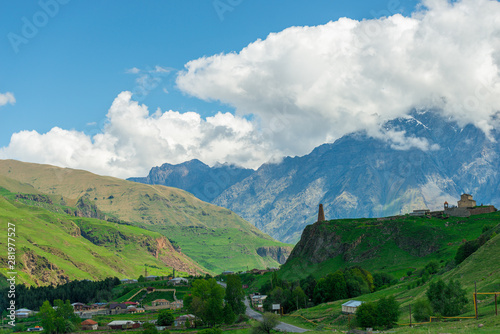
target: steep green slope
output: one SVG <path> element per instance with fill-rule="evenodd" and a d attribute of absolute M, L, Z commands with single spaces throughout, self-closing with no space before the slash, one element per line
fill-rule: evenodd
<path fill-rule="evenodd" d="M 165 237 L 159 234 L 136 227 L 112 223 L 96 219 L 75 217 L 62 213 L 53 212 L 37 206 L 23 204 L 20 200 L 11 200 L 13 194 L 1 189 L 0 198 L 0 227 L 3 235 L 7 235 L 8 227 L 15 227 L 15 249 L 16 261 L 15 270 L 19 273 L 17 282 L 34 285 L 58 284 L 74 279 L 101 279 L 112 276 L 123 277 L 137 277 L 143 273 L 146 264 L 149 273 L 160 275 L 172 274 L 172 267 L 187 272 L 195 273 L 201 269 L 186 256 L 176 251 Z M 1 272 L 5 277 L 7 270 L 7 252 L 0 254 Z M 0 243 L 7 250 L 7 238 L 1 238 Z"/>
<path fill-rule="evenodd" d="M 356 300 L 367 301 L 374 301 L 384 297 L 393 295 L 400 304 L 401 315 L 398 321 L 402 324 L 409 323 L 409 305 L 414 304 L 417 299 L 424 298 L 430 283 L 440 278 L 447 282 L 451 279 L 457 280 L 466 291 L 467 304 L 462 316 L 474 316 L 473 299 L 473 294 L 476 282 L 478 292 L 500 292 L 500 286 L 500 235 L 493 234 L 492 238 L 459 265 L 449 271 L 443 273 L 443 269 L 436 275 L 431 276 L 430 280 L 422 285 L 414 287 L 415 280 L 419 277 L 406 278 L 398 284 L 377 292 L 356 297 Z M 420 333 L 466 333 L 477 331 L 488 333 L 496 333 L 500 325 L 500 318 L 495 316 L 494 299 L 493 295 L 479 295 L 480 302 L 478 306 L 479 320 L 469 319 L 446 323 L 439 322 L 410 329 L 406 326 L 391 330 L 397 333 L 415 332 Z M 320 325 L 329 329 L 346 330 L 348 325 L 348 317 L 341 317 L 341 306 L 346 300 L 332 302 L 318 305 L 314 307 L 293 312 L 294 317 L 286 317 L 285 321 L 313 329 Z M 494 229 L 500 232 L 500 224 Z M 483 324 L 484 328 L 478 328 L 478 324 Z M 496 221 L 499 216 L 491 218 Z M 306 322 L 304 318 L 313 322 Z"/>
<path fill-rule="evenodd" d="M 500 212 L 461 218 L 451 217 L 443 219 L 405 216 L 391 220 L 370 219 L 342 220 L 335 220 L 316 223 L 307 227 L 304 231 L 301 239 L 292 252 L 282 271 L 283 277 L 303 277 L 310 273 L 319 277 L 343 267 L 357 265 L 371 271 L 384 271 L 400 277 L 410 268 L 422 267 L 431 260 L 446 262 L 453 259 L 458 248 L 464 240 L 471 240 L 477 238 L 485 225 L 499 224 L 500 220 Z"/>
<path fill-rule="evenodd" d="M 85 171 L 44 165 L 25 163 L 12 160 L 0 160 L 0 175 L 33 186 L 34 192 L 62 196 L 66 204 L 74 206 L 80 198 L 93 202 L 108 218 L 116 218 L 150 230 L 159 232 L 180 246 L 183 252 L 208 270 L 214 272 L 220 272 L 224 270 L 243 270 L 249 267 L 275 267 L 279 265 L 272 257 L 260 257 L 256 251 L 261 247 L 270 247 L 290 249 L 289 245 L 277 242 L 229 210 L 203 202 L 186 192 L 178 189 L 137 183 L 110 177 L 99 176 Z M 14 192 L 20 191 L 15 185 L 3 184 L 0 178 L 0 185 Z"/>

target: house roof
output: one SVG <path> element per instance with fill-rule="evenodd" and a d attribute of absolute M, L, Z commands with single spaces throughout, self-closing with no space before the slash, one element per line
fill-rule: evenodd
<path fill-rule="evenodd" d="M 24 308 L 16 310 L 16 312 L 33 312 L 31 310 Z"/>
<path fill-rule="evenodd" d="M 91 319 L 88 319 L 84 321 L 80 324 L 83 325 L 94 325 L 98 323 L 96 322 L 95 321 Z"/>
<path fill-rule="evenodd" d="M 130 324 L 134 324 L 136 322 L 129 320 L 116 320 L 109 323 L 108 322 L 108 326 L 117 326 Z"/>
<path fill-rule="evenodd" d="M 165 299 L 157 299 L 152 302 L 169 302 Z"/>
<path fill-rule="evenodd" d="M 363 302 L 364 301 L 351 300 L 347 302 L 341 305 L 343 306 L 352 307 L 356 307 L 360 306 Z"/>

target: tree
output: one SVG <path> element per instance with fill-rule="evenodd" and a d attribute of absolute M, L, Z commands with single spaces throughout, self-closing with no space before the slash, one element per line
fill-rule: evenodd
<path fill-rule="evenodd" d="M 143 324 L 143 329 L 142 333 L 145 334 L 157 334 L 159 333 L 155 325 L 151 323 L 147 322 Z"/>
<path fill-rule="evenodd" d="M 457 265 L 464 261 L 465 259 L 477 250 L 480 246 L 478 240 L 471 240 L 473 241 L 468 241 L 461 245 L 458 249 L 455 258 L 455 262 Z"/>
<path fill-rule="evenodd" d="M 74 313 L 73 307 L 67 299 L 65 303 L 61 300 L 55 300 L 54 304 L 57 308 L 53 309 L 49 301 L 45 301 L 40 309 L 39 314 L 41 318 L 41 322 L 45 332 L 50 333 L 66 333 L 75 331 L 76 325 L 80 322 L 80 318 Z"/>
<path fill-rule="evenodd" d="M 207 325 L 212 326 L 222 323 L 224 319 L 223 314 L 223 300 L 225 292 L 223 287 L 218 284 L 215 279 L 211 278 L 207 280 L 199 279 L 194 281 L 191 290 L 193 298 L 189 307 L 190 312 L 203 320 Z"/>
<path fill-rule="evenodd" d="M 447 285 L 440 279 L 436 282 L 430 283 L 429 287 L 426 294 L 434 312 L 443 316 L 454 316 L 459 315 L 467 302 L 465 289 L 463 289 L 458 281 L 450 280 Z"/>
<path fill-rule="evenodd" d="M 171 310 L 160 310 L 159 315 L 158 313 L 157 324 L 160 326 L 171 326 L 174 322 L 174 317 L 170 311 Z"/>
<path fill-rule="evenodd" d="M 257 323 L 251 330 L 250 333 L 253 334 L 270 334 L 272 329 L 278 325 L 280 321 L 279 320 L 279 316 L 273 313 L 264 313 L 262 322 Z"/>
<path fill-rule="evenodd" d="M 373 302 L 366 302 L 357 307 L 356 314 L 356 321 L 359 327 L 366 328 L 368 327 L 372 328 L 376 326 L 376 304 Z"/>
<path fill-rule="evenodd" d="M 224 321 L 225 324 L 233 324 L 236 319 L 236 315 L 233 311 L 231 305 L 228 303 L 226 303 L 223 309 Z"/>
<path fill-rule="evenodd" d="M 291 296 L 292 298 L 292 302 L 295 303 L 295 307 L 296 309 L 301 308 L 303 308 L 307 306 L 307 297 L 306 295 L 300 286 L 297 286 L 292 292 Z"/>
<path fill-rule="evenodd" d="M 246 308 L 244 302 L 245 293 L 244 293 L 240 277 L 237 275 L 228 275 L 227 280 L 227 284 L 225 294 L 225 298 L 226 302 L 231 306 L 232 312 L 237 315 L 245 313 Z"/>
<path fill-rule="evenodd" d="M 396 323 L 399 317 L 399 305 L 393 296 L 381 299 L 376 302 L 365 302 L 358 307 L 356 313 L 356 319 L 358 326 L 365 328 L 367 327 L 376 328 L 392 328 Z"/>
<path fill-rule="evenodd" d="M 429 321 L 432 312 L 432 308 L 430 303 L 428 299 L 426 298 L 422 298 L 420 299 L 419 299 L 413 304 L 412 311 L 414 319 L 418 322 L 422 322 Z"/>
<path fill-rule="evenodd" d="M 386 328 L 393 328 L 397 322 L 399 317 L 399 305 L 396 301 L 394 295 L 386 298 L 385 297 L 377 301 L 377 312 L 376 321 L 377 325 Z"/>
<path fill-rule="evenodd" d="M 378 290 L 391 285 L 395 282 L 395 278 L 391 275 L 386 273 L 380 272 L 382 273 L 377 273 L 373 274 L 374 283 L 376 290 Z"/>

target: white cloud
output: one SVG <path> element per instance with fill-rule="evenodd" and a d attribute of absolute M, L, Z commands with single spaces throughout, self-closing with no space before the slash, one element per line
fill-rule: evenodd
<path fill-rule="evenodd" d="M 129 69 L 128 70 L 127 68 L 126 73 L 131 74 L 138 74 L 141 70 L 138 68 L 134 67 Z"/>
<path fill-rule="evenodd" d="M 14 93 L 8 92 L 4 93 L 0 93 L 0 107 L 6 105 L 6 104 L 10 104 L 12 105 L 16 103 L 16 100 L 13 94 Z"/>
<path fill-rule="evenodd" d="M 108 111 L 106 126 L 91 137 L 81 132 L 54 127 L 48 133 L 40 134 L 35 131 L 22 131 L 12 135 L 9 146 L 0 149 L 0 158 L 9 158 L 32 162 L 45 163 L 61 166 L 85 169 L 96 173 L 121 177 L 125 177 L 146 175 L 150 168 L 165 162 L 179 163 L 196 158 L 213 165 L 219 162 L 230 162 L 253 167 L 258 167 L 262 161 L 266 161 L 272 149 L 255 136 L 254 125 L 248 120 L 226 113 L 219 113 L 204 120 L 195 112 L 180 113 L 175 111 L 160 111 L 150 114 L 148 108 L 131 99 L 132 92 L 122 92 L 116 98 Z"/>
<path fill-rule="evenodd" d="M 158 66 L 147 69 L 132 68 L 126 72 L 137 75 L 133 100 L 131 92 L 123 92 L 117 96 L 109 110 L 103 129 L 97 127 L 92 137 L 80 132 L 55 128 L 42 135 L 33 130 L 13 134 L 9 146 L 0 149 L 0 157 L 87 169 L 97 173 L 124 177 L 145 175 L 151 167 L 165 162 L 178 163 L 195 158 L 210 164 L 229 162 L 255 168 L 267 161 L 276 161 L 284 155 L 303 155 L 324 142 L 330 142 L 350 132 L 364 130 L 371 136 L 384 139 L 395 149 L 435 150 L 440 148 L 424 138 L 418 138 L 401 131 L 382 129 L 380 125 L 390 119 L 407 116 L 413 108 L 441 110 L 445 117 L 457 120 L 461 126 L 471 122 L 487 132 L 499 126 L 500 96 L 500 2 L 484 0 L 464 0 L 451 3 L 444 0 L 428 0 L 423 3 L 425 8 L 409 17 L 396 15 L 379 19 L 358 21 L 345 18 L 319 26 L 290 28 L 252 43 L 238 53 L 221 54 L 197 59 L 186 64 L 186 71 L 178 74 L 177 85 L 184 92 L 205 100 L 218 100 L 236 107 L 236 115 L 221 112 L 205 119 L 195 112 L 157 111 L 150 113 L 147 107 L 136 102 L 158 87 L 171 69 Z M 9 93 L 0 95 L 0 103 Z M 16 102 L 12 95 L 8 103 Z"/>
<path fill-rule="evenodd" d="M 256 115 L 263 126 L 273 123 L 279 110 L 281 121 L 287 125 L 275 133 L 275 147 L 287 154 L 305 154 L 318 145 L 357 130 L 365 130 L 371 135 L 386 138 L 393 146 L 401 148 L 415 147 L 433 149 L 425 140 L 405 137 L 401 134 L 380 132 L 380 124 L 388 120 L 406 115 L 414 108 L 439 108 L 446 116 L 458 121 L 461 126 L 471 122 L 488 133 L 494 125 L 492 120 L 500 108 L 500 3 L 496 1 L 478 0 L 466 0 L 450 3 L 444 0 L 428 0 L 423 2 L 422 9 L 409 17 L 398 15 L 377 19 L 358 21 L 345 18 L 319 26 L 307 27 L 292 27 L 278 33 L 272 33 L 264 40 L 258 40 L 236 53 L 220 54 L 189 61 L 177 79 L 177 85 L 184 92 L 205 100 L 217 100 L 235 107 L 238 115 Z"/>

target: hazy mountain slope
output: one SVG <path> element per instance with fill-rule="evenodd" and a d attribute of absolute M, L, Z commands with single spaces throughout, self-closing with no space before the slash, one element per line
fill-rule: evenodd
<path fill-rule="evenodd" d="M 210 202 L 217 197 L 220 193 L 236 183 L 251 175 L 254 171 L 250 169 L 241 168 L 229 165 L 221 165 L 210 167 L 198 160 L 194 159 L 177 165 L 173 165 L 166 163 L 159 167 L 153 167 L 150 171 L 148 177 L 140 177 L 130 178 L 127 180 L 148 184 L 156 184 L 183 189 L 191 193 L 196 197 L 203 201 Z"/>
<path fill-rule="evenodd" d="M 17 282 L 38 285 L 57 284 L 76 279 L 99 279 L 116 276 L 120 278 L 131 277 L 135 278 L 144 273 L 144 266 L 148 265 L 150 274 L 167 275 L 172 273 L 172 266 L 178 271 L 193 273 L 201 270 L 193 261 L 183 254 L 176 252 L 168 240 L 160 234 L 132 226 L 117 224 L 95 219 L 76 217 L 47 210 L 43 206 L 51 206 L 46 202 L 37 202 L 21 199 L 16 199 L 15 195 L 0 187 L 0 228 L 6 236 L 8 227 L 15 227 L 14 243 L 16 251 L 15 271 L 19 273 Z M 0 261 L 3 265 L 1 273 L 6 276 L 8 260 L 6 252 L 0 255 Z M 7 250 L 7 239 L 2 238 L 0 244 Z M 46 196 L 45 201 L 51 201 Z"/>
<path fill-rule="evenodd" d="M 318 204 L 324 203 L 326 218 L 379 217 L 411 212 L 415 209 L 440 209 L 445 201 L 455 205 L 462 192 L 471 193 L 479 203 L 500 205 L 499 142 L 487 139 L 482 131 L 470 125 L 461 128 L 456 124 L 442 119 L 432 112 L 415 112 L 413 116 L 388 122 L 384 128 L 395 131 L 405 131 L 407 137 L 414 137 L 426 140 L 430 149 L 422 150 L 417 148 L 393 147 L 386 142 L 357 133 L 342 137 L 332 144 L 323 144 L 304 157 L 286 158 L 278 164 L 264 164 L 253 174 L 223 192 L 213 203 L 231 209 L 277 239 L 289 242 L 297 241 L 304 227 L 316 220 Z M 497 132 L 492 132 L 492 137 L 498 138 Z"/>
<path fill-rule="evenodd" d="M 80 197 L 91 201 L 108 217 L 114 217 L 160 233 L 179 244 L 183 252 L 210 271 L 239 270 L 248 267 L 278 266 L 277 262 L 272 258 L 259 256 L 256 251 L 261 247 L 277 247 L 288 246 L 274 240 L 229 210 L 203 202 L 183 190 L 157 185 L 149 185 L 132 182 L 110 177 L 99 176 L 85 171 L 44 165 L 25 163 L 12 160 L 0 160 L 0 175 L 31 185 L 39 192 L 63 196 L 68 205 L 74 205 Z"/>

